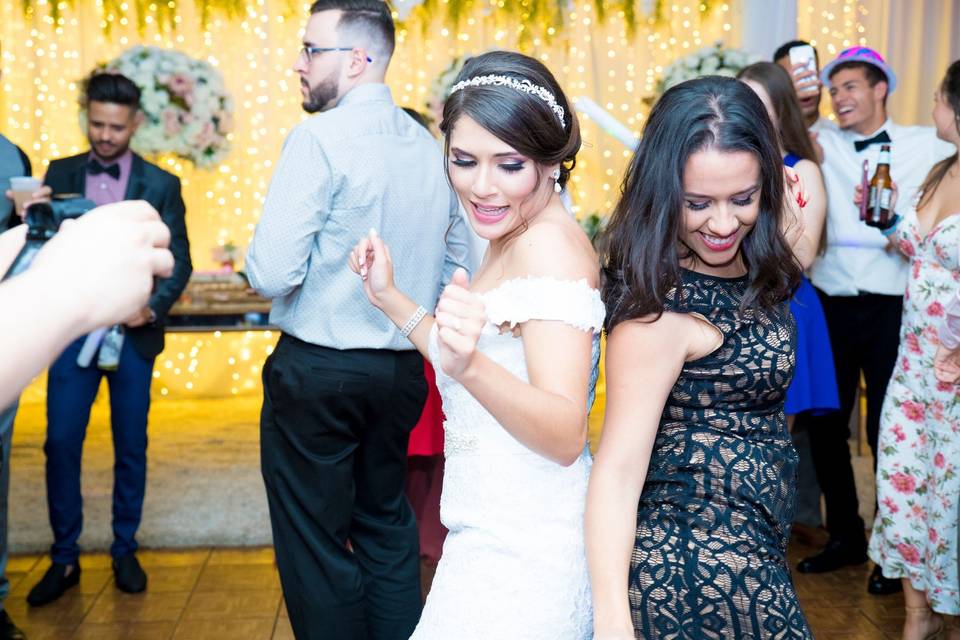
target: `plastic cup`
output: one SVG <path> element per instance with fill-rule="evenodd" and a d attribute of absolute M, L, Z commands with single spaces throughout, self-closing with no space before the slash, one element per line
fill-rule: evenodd
<path fill-rule="evenodd" d="M 31 199 L 32 195 L 42 187 L 42 181 L 36 178 L 20 176 L 20 177 L 10 177 L 10 185 L 15 205 L 15 209 L 18 213 L 22 211 L 25 203 Z"/>

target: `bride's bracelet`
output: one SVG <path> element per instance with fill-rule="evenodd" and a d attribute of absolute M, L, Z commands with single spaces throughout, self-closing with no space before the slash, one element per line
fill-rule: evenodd
<path fill-rule="evenodd" d="M 419 305 L 414 313 L 400 329 L 402 336 L 406 338 L 410 335 L 427 313 L 426 309 Z"/>

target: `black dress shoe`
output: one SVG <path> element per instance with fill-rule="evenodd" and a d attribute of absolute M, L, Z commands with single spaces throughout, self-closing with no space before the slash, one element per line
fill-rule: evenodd
<path fill-rule="evenodd" d="M 129 554 L 118 558 L 113 559 L 113 569 L 115 577 L 116 585 L 120 590 L 129 593 L 139 593 L 145 590 L 147 581 L 147 577 L 133 552 Z"/>
<path fill-rule="evenodd" d="M 882 569 L 876 564 L 868 580 L 867 590 L 870 594 L 877 595 L 890 595 L 902 591 L 902 580 L 898 578 L 887 578 L 883 576 Z"/>
<path fill-rule="evenodd" d="M 26 638 L 25 634 L 14 624 L 9 615 L 5 610 L 0 610 L 0 640 L 25 640 Z"/>
<path fill-rule="evenodd" d="M 867 561 L 866 547 L 862 546 L 852 547 L 842 541 L 831 540 L 820 553 L 801 560 L 796 567 L 799 573 L 821 573 L 833 571 L 848 565 L 854 565 L 861 564 Z"/>
<path fill-rule="evenodd" d="M 73 565 L 73 570 L 67 575 L 67 569 L 71 566 L 54 562 L 48 569 L 41 580 L 32 588 L 27 597 L 27 602 L 32 606 L 41 606 L 54 601 L 61 597 L 66 590 L 78 584 L 81 571 L 79 565 Z"/>

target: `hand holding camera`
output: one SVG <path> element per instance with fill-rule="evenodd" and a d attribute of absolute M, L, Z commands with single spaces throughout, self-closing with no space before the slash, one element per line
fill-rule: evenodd
<path fill-rule="evenodd" d="M 96 208 L 76 220 L 69 216 L 70 210 L 53 206 L 61 203 L 36 203 L 28 208 L 27 224 L 0 235 L 0 270 L 4 270 L 16 253 L 32 247 L 41 237 L 50 236 L 36 252 L 29 270 L 6 279 L 0 285 L 0 307 L 11 310 L 0 327 L 0 349 L 16 366 L 0 371 L 0 406 L 9 403 L 26 383 L 53 360 L 71 341 L 96 329 L 122 322 L 146 306 L 156 277 L 169 277 L 175 263 L 169 250 L 170 232 L 153 207 L 142 201 L 125 201 Z"/>
<path fill-rule="evenodd" d="M 52 289 L 72 301 L 65 307 L 74 311 L 77 321 L 86 331 L 124 321 L 146 307 L 153 285 L 154 276 L 169 277 L 175 264 L 169 249 L 170 233 L 154 208 L 144 201 L 125 201 L 96 208 L 78 220 L 65 220 L 57 233 L 37 255 L 32 268 L 39 280 L 48 281 Z"/>

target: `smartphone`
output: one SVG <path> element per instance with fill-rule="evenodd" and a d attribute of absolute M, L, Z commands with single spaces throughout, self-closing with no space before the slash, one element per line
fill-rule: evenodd
<path fill-rule="evenodd" d="M 792 65 L 803 64 L 810 70 L 815 71 L 816 58 L 814 48 L 810 45 L 799 45 L 789 49 L 789 58 Z"/>
<path fill-rule="evenodd" d="M 808 71 L 816 72 L 816 56 L 814 48 L 810 45 L 801 45 L 790 48 L 789 52 L 789 58 L 792 66 L 803 65 L 803 68 L 796 69 L 794 73 L 799 74 Z M 815 78 L 807 84 L 816 84 Z"/>

